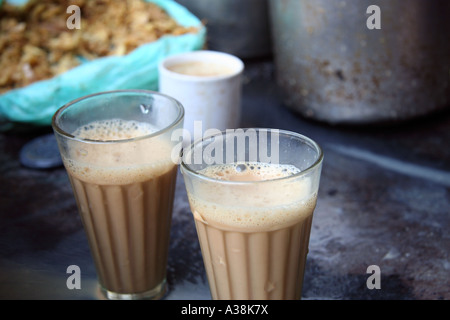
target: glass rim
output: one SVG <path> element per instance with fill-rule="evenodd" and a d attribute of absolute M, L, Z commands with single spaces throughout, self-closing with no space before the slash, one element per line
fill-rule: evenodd
<path fill-rule="evenodd" d="M 156 91 L 141 89 L 124 89 L 120 90 L 102 91 L 83 96 L 68 102 L 57 110 L 52 117 L 52 126 L 55 132 L 71 140 L 87 143 L 98 144 L 106 144 L 123 143 L 145 139 L 161 135 L 177 125 L 183 120 L 185 112 L 184 108 L 180 102 L 174 98 L 165 94 Z M 149 134 L 144 135 L 132 138 L 108 140 L 100 140 L 81 138 L 74 135 L 62 129 L 59 125 L 57 121 L 62 113 L 73 105 L 77 103 L 97 96 L 118 94 L 120 93 L 133 93 L 146 95 L 159 96 L 171 101 L 175 105 L 178 112 L 175 120 L 163 128 Z"/>
<path fill-rule="evenodd" d="M 224 130 L 219 133 L 200 138 L 192 142 L 187 148 L 182 149 L 180 168 L 182 172 L 184 171 L 187 173 L 200 178 L 203 180 L 216 183 L 232 185 L 247 185 L 265 183 L 298 178 L 306 175 L 322 164 L 324 156 L 321 146 L 314 140 L 302 134 L 288 130 L 269 128 L 258 128 L 238 128 L 244 130 L 253 129 L 257 131 L 265 130 L 270 131 L 276 130 L 278 133 L 293 137 L 306 142 L 316 149 L 318 156 L 314 163 L 297 173 L 284 177 L 253 181 L 238 181 L 224 180 L 207 176 L 190 167 L 192 166 L 185 163 L 184 158 L 186 149 L 190 151 L 194 149 L 194 146 L 206 139 L 209 139 L 216 136 L 225 135 L 228 130 Z"/>

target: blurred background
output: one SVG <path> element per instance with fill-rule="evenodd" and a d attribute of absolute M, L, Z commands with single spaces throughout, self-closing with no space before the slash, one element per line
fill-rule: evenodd
<path fill-rule="evenodd" d="M 304 116 L 332 123 L 362 123 L 385 122 L 409 119 L 448 107 L 450 100 L 449 74 L 450 70 L 450 46 L 449 42 L 450 22 L 447 18 L 450 11 L 449 1 L 436 1 L 425 3 L 419 0 L 399 1 L 376 1 L 366 0 L 352 1 L 302 0 L 219 0 L 215 1 L 199 0 L 177 0 L 206 23 L 208 29 L 207 44 L 210 49 L 228 52 L 243 58 L 273 57 L 276 65 L 276 78 L 284 94 L 285 103 Z M 380 29 L 369 29 L 367 23 L 378 23 Z M 373 5 L 378 8 L 378 12 L 367 11 Z"/>
<path fill-rule="evenodd" d="M 450 2 L 443 0 L 426 1 L 420 0 L 243 0 L 176 0 L 204 23 L 206 30 L 204 48 L 232 53 L 245 62 L 241 127 L 266 127 L 296 131 L 316 140 L 323 148 L 325 157 L 317 206 L 313 222 L 303 293 L 303 299 L 398 299 L 419 300 L 450 299 L 450 238 L 448 232 L 450 225 L 450 40 Z M 95 273 L 67 176 L 58 158 L 50 127 L 5 122 L 0 137 L 0 298 L 65 299 L 96 299 Z M 178 176 L 168 271 L 169 292 L 165 299 L 211 299 L 182 179 Z M 80 265 L 82 277 L 82 291 L 68 290 L 65 286 L 67 265 Z M 381 271 L 381 289 L 369 289 L 366 284 L 369 265 L 378 265 Z M 369 29 L 368 24 L 377 22 L 381 28 Z M 379 13 L 367 9 L 373 4 L 380 9 Z M 41 167 L 32 167 L 37 161 L 44 161 Z M 50 140 L 36 140 L 44 136 Z"/>

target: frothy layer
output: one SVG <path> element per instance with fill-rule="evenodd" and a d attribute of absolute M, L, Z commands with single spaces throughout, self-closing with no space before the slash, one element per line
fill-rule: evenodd
<path fill-rule="evenodd" d="M 232 69 L 224 65 L 217 63 L 198 61 L 191 61 L 189 62 L 179 63 L 168 67 L 168 69 L 174 72 L 186 75 L 205 77 L 212 76 L 228 75 L 233 73 Z"/>
<path fill-rule="evenodd" d="M 200 173 L 209 177 L 221 180 L 234 181 L 260 181 L 278 179 L 294 175 L 300 172 L 300 169 L 292 165 L 277 165 L 264 163 L 251 162 L 219 165 L 217 165 L 208 167 L 200 171 Z"/>
<path fill-rule="evenodd" d="M 126 184 L 143 181 L 159 176 L 173 168 L 174 164 L 171 159 L 171 146 L 170 141 L 165 141 L 157 137 L 132 141 L 126 140 L 154 133 L 157 129 L 149 124 L 135 121 L 129 121 L 116 119 L 93 122 L 77 129 L 73 134 L 79 138 L 100 141 L 117 141 L 113 143 L 93 143 L 74 141 L 68 143 L 68 155 L 62 156 L 68 173 L 84 181 L 99 184 Z"/>
<path fill-rule="evenodd" d="M 148 123 L 118 119 L 113 119 L 109 120 L 104 120 L 96 121 L 80 127 L 71 134 L 82 139 L 85 139 L 101 141 L 109 141 L 129 139 L 151 134 L 157 131 L 155 127 Z"/>
<path fill-rule="evenodd" d="M 250 184 L 246 183 L 242 184 L 217 183 L 201 181 L 197 181 L 193 190 L 188 190 L 188 194 L 192 211 L 196 220 L 225 229 L 254 232 L 259 231 L 275 230 L 298 222 L 310 216 L 315 208 L 317 194 L 312 188 L 311 179 L 307 177 L 294 177 L 290 179 L 282 179 Z M 244 164 L 211 166 L 201 173 L 216 179 L 231 181 L 258 181 L 288 177 L 300 172 L 298 168 L 288 165 L 282 165 L 251 163 Z"/>

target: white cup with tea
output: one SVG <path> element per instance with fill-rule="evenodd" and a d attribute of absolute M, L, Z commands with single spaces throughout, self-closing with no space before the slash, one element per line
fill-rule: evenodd
<path fill-rule="evenodd" d="M 221 131 L 239 127 L 241 115 L 242 74 L 244 69 L 244 63 L 237 57 L 227 53 L 207 50 L 198 50 L 200 51 L 187 52 L 170 56 L 162 60 L 159 65 L 159 91 L 178 100 L 185 107 L 185 116 L 184 127 L 191 139 L 201 136 L 209 129 L 217 129 Z"/>

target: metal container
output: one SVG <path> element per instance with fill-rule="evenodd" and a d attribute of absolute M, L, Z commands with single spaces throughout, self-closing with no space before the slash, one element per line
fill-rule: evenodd
<path fill-rule="evenodd" d="M 268 8 L 268 0 L 263 0 L 177 0 L 177 2 L 184 6 L 200 19 L 206 22 L 207 34 L 207 43 L 208 49 L 218 51 L 226 52 L 237 56 L 241 58 L 252 58 L 270 55 L 272 51 L 271 37 Z"/>
<path fill-rule="evenodd" d="M 272 27 L 277 81 L 284 94 L 286 105 L 305 116 L 330 123 L 349 124 L 380 123 L 410 119 L 450 106 L 450 1 L 444 0 L 425 1 L 421 0 L 360 0 L 356 1 L 312 0 L 270 0 L 269 4 Z M 381 29 L 369 29 L 366 21 L 373 22 L 375 12 L 367 9 L 372 5 L 378 5 Z"/>

